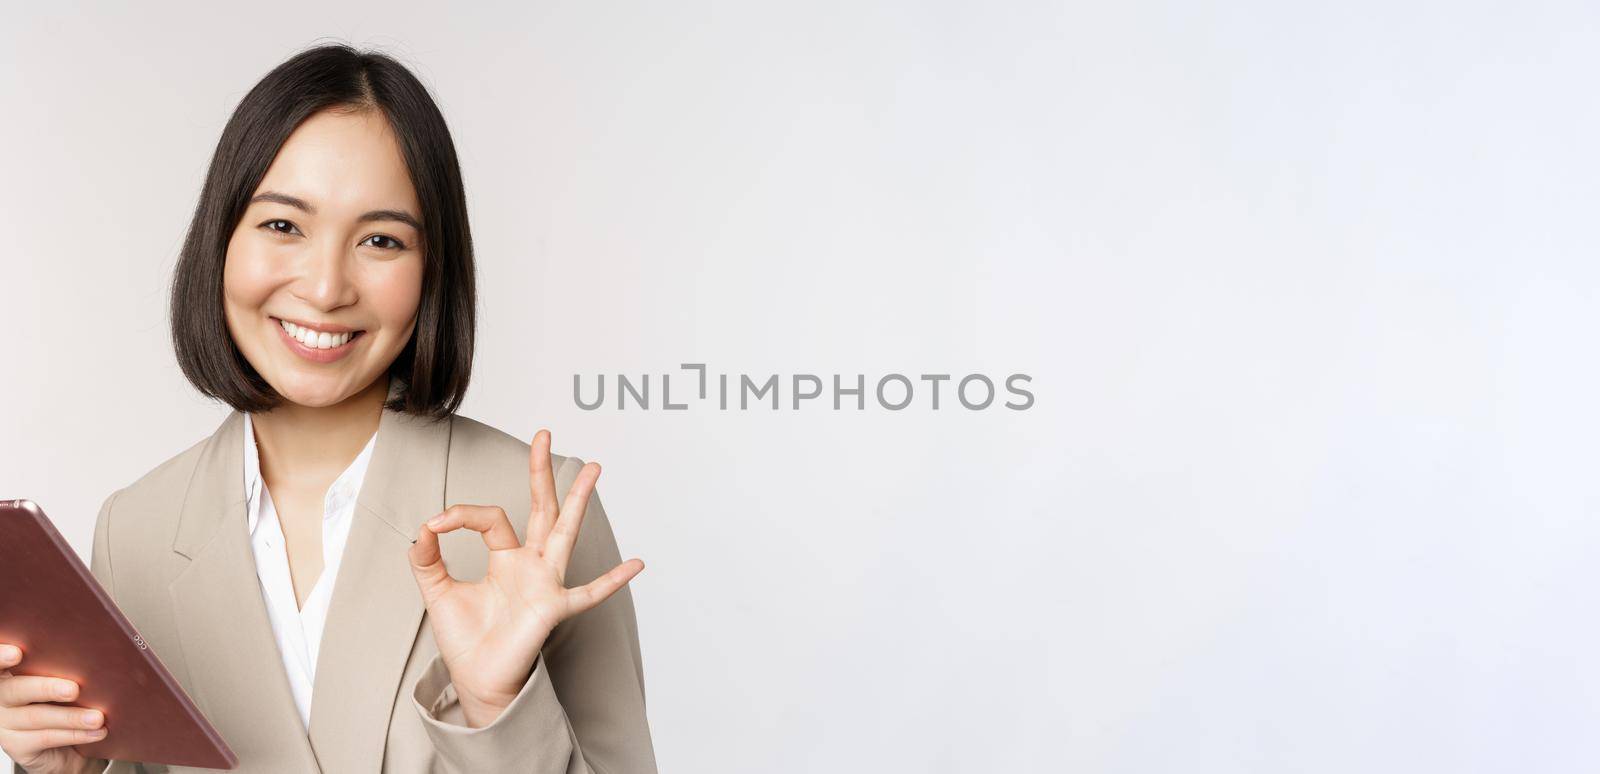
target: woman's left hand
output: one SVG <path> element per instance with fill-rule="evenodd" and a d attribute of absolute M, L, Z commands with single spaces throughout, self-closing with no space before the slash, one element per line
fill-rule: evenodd
<path fill-rule="evenodd" d="M 437 645 L 470 727 L 489 725 L 520 692 L 548 635 L 560 622 L 599 604 L 637 575 L 645 566 L 638 557 L 622 563 L 584 586 L 568 589 L 563 581 L 586 506 L 601 469 L 594 461 L 582 466 L 563 503 L 558 504 L 550 457 L 550 433 L 543 429 L 534 436 L 530 452 L 532 506 L 526 530 L 527 542 L 521 544 L 505 512 L 497 506 L 455 504 L 423 525 L 410 552 L 411 564 L 426 606 Z M 489 549 L 488 571 L 483 581 L 468 583 L 451 577 L 444 566 L 437 535 L 465 527 L 480 532 Z"/>

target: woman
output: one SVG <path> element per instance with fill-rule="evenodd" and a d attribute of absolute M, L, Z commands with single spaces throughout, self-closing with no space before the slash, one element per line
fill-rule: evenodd
<path fill-rule="evenodd" d="M 474 328 L 472 247 L 458 164 L 444 119 L 418 79 L 391 58 L 338 45 L 306 50 L 272 71 L 241 101 L 219 141 L 174 278 L 171 321 L 179 364 L 196 389 L 235 408 L 215 433 L 107 498 L 97 518 L 91 569 L 237 754 L 242 772 L 654 772 L 630 580 L 644 567 L 638 558 L 623 562 L 595 488 L 599 465 L 552 454 L 547 430 L 526 443 L 456 413 L 469 380 Z M 0 673 L 0 745 L 26 772 L 181 771 L 186 768 L 87 759 L 73 746 L 116 734 L 117 718 L 70 704 L 78 688 L 71 680 Z M 0 643 L 0 671 L 25 662 L 23 649 Z"/>

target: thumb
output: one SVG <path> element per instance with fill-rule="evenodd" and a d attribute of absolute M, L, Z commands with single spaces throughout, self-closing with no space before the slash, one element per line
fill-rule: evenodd
<path fill-rule="evenodd" d="M 424 601 L 426 605 L 431 605 L 434 601 L 448 593 L 458 581 L 449 575 L 442 556 L 437 535 L 425 523 L 420 529 L 418 537 L 408 552 L 409 561 Z"/>

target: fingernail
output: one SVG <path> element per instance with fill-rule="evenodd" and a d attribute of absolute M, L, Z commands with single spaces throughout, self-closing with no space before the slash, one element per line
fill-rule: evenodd
<path fill-rule="evenodd" d="M 97 726 L 101 720 L 101 714 L 97 711 L 91 710 L 82 714 L 82 721 L 85 726 Z"/>
<path fill-rule="evenodd" d="M 74 686 L 66 683 L 61 683 L 56 686 L 55 693 L 58 697 L 65 699 L 71 698 L 74 692 Z"/>
<path fill-rule="evenodd" d="M 99 738 L 105 736 L 107 732 L 105 728 L 97 728 L 88 731 L 87 734 L 93 738 Z"/>
<path fill-rule="evenodd" d="M 441 513 L 428 520 L 427 524 L 431 527 L 436 527 L 442 524 L 445 519 L 445 514 Z"/>
<path fill-rule="evenodd" d="M 8 663 L 20 657 L 20 651 L 16 646 L 8 645 L 0 646 L 0 658 Z"/>

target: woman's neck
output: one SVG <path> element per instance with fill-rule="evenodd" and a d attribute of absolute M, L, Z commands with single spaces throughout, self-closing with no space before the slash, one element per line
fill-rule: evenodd
<path fill-rule="evenodd" d="M 309 407 L 287 402 L 270 411 L 251 415 L 263 476 L 271 482 L 276 480 L 331 481 L 353 461 L 377 430 L 388 391 L 389 377 L 385 375 L 363 390 L 339 403 L 324 407 Z"/>

